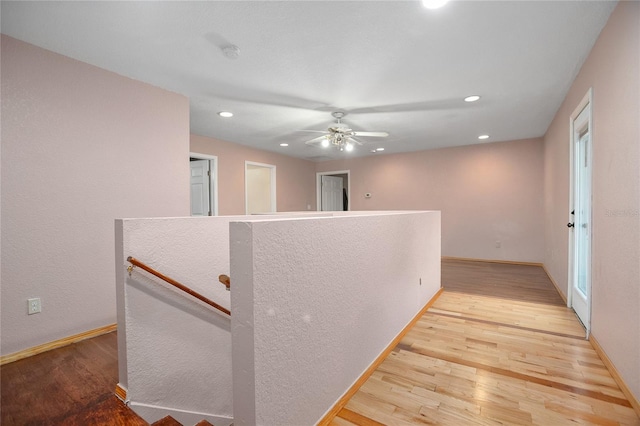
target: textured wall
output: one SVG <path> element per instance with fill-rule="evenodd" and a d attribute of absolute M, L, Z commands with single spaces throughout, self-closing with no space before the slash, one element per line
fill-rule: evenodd
<path fill-rule="evenodd" d="M 640 400 L 640 138 L 640 2 L 624 2 L 618 4 L 574 82 L 545 137 L 545 225 L 546 243 L 545 264 L 553 277 L 566 295 L 568 285 L 568 231 L 565 225 L 569 219 L 569 117 L 589 88 L 593 88 L 593 122 L 592 141 L 593 145 L 592 266 L 592 332 L 636 396 Z"/>
<path fill-rule="evenodd" d="M 245 161 L 257 162 L 276 166 L 276 199 L 277 210 L 281 212 L 315 210 L 316 201 L 315 194 L 315 167 L 313 162 L 255 149 L 238 144 L 196 135 L 191 135 L 190 152 L 218 156 L 218 198 L 220 215 L 232 215 L 245 214 Z"/>
<path fill-rule="evenodd" d="M 120 384 L 127 388 L 132 407 L 151 423 L 167 413 L 166 408 L 210 415 L 209 420 L 217 425 L 229 424 L 232 413 L 231 345 L 230 320 L 198 301 L 194 301 L 158 284 L 156 279 L 137 269 L 130 277 L 125 271 L 127 266 L 126 257 L 132 256 L 229 309 L 229 292 L 218 281 L 218 274 L 229 274 L 229 222 L 238 217 L 211 217 L 140 219 L 119 220 L 117 224 L 118 317 Z M 179 421 L 187 421 L 178 413 L 172 413 Z"/>
<path fill-rule="evenodd" d="M 100 69 L 2 35 L 2 134 L 2 253 L 1 324 L 3 356 L 4 355 L 116 322 L 114 258 L 114 219 L 118 217 L 187 215 L 189 211 L 189 106 L 186 98 Z M 41 297 L 43 313 L 27 316 L 27 300 L 31 297 Z"/>
<path fill-rule="evenodd" d="M 355 381 L 440 288 L 440 212 L 362 213 L 337 217 L 283 219 L 237 222 L 231 224 L 231 271 L 234 285 L 231 293 L 232 321 L 234 400 L 234 425 L 314 425 Z"/>
<path fill-rule="evenodd" d="M 169 413 L 183 423 L 195 423 L 205 417 L 214 424 L 224 426 L 232 421 L 232 381 L 230 320 L 209 307 L 176 292 L 137 267 L 130 276 L 126 271 L 128 266 L 127 257 L 131 256 L 185 285 L 226 308 L 230 308 L 230 294 L 218 280 L 218 274 L 230 274 L 229 233 L 229 222 L 253 219 L 248 216 L 220 216 L 216 217 L 124 219 L 116 220 L 116 266 L 117 284 L 119 384 L 127 389 L 132 408 L 151 423 Z M 263 216 L 264 220 L 291 216 L 281 213 L 277 216 Z"/>
<path fill-rule="evenodd" d="M 316 171 L 350 170 L 351 210 L 397 210 L 401 209 L 438 210 L 442 211 L 442 253 L 446 256 L 501 260 L 543 262 L 543 154 L 541 138 L 417 152 L 407 154 L 385 155 L 318 163 Z M 372 198 L 364 199 L 364 193 L 372 193 Z M 496 247 L 496 241 L 500 241 L 500 247 Z"/>

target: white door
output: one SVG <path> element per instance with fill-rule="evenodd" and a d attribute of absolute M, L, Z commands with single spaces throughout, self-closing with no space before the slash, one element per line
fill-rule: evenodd
<path fill-rule="evenodd" d="M 572 235 L 573 257 L 573 265 L 570 302 L 572 307 L 585 327 L 588 336 L 590 328 L 591 292 L 591 236 L 592 232 L 591 213 L 591 176 L 592 152 L 590 120 L 590 102 L 584 108 L 573 121 L 572 139 L 573 147 L 573 209 L 571 213 L 574 219 L 569 224 Z"/>
<path fill-rule="evenodd" d="M 210 196 L 210 173 L 209 160 L 196 160 L 194 161 L 190 161 L 190 166 L 191 176 L 190 180 L 191 196 L 191 216 L 207 216 L 211 215 Z"/>
<path fill-rule="evenodd" d="M 321 192 L 321 211 L 344 211 L 343 196 L 343 177 L 328 176 L 324 175 L 321 178 L 322 191 Z"/>

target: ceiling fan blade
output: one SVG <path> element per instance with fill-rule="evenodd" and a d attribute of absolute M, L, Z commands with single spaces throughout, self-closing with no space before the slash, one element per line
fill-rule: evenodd
<path fill-rule="evenodd" d="M 349 140 L 356 143 L 357 144 L 362 146 L 364 144 L 360 141 L 359 141 L 356 139 L 352 137 L 350 137 Z"/>
<path fill-rule="evenodd" d="M 375 137 L 388 137 L 390 133 L 386 132 L 363 132 L 357 131 L 352 133 L 356 136 Z"/>
<path fill-rule="evenodd" d="M 326 136 L 323 135 L 307 141 L 306 140 L 305 144 L 312 144 L 320 142 L 324 139 L 326 139 Z"/>
<path fill-rule="evenodd" d="M 295 131 L 300 132 L 305 132 L 322 133 L 329 133 L 325 130 L 312 130 L 300 129 Z"/>

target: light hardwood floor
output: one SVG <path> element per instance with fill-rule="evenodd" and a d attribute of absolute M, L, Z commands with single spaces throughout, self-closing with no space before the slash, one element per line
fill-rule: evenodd
<path fill-rule="evenodd" d="M 566 307 L 540 267 L 455 261 L 447 260 L 442 263 L 442 280 L 445 291 L 331 423 L 336 426 L 399 425 L 418 425 L 427 424 L 460 425 L 535 424 L 548 426 L 586 424 L 611 425 L 640 425 L 639 420 L 589 343 L 582 338 L 583 330 L 573 315 Z M 0 425 L 133 426 L 146 424 L 113 395 L 117 380 L 116 332 L 0 366 Z"/>
<path fill-rule="evenodd" d="M 508 265 L 449 260 L 443 262 L 443 293 L 338 414 L 330 425 L 410 425 L 431 424 L 454 425 L 565 425 L 586 424 L 609 425 L 640 425 L 640 420 L 589 342 L 584 339 L 584 330 L 571 310 L 567 309 L 543 270 L 536 266 Z"/>

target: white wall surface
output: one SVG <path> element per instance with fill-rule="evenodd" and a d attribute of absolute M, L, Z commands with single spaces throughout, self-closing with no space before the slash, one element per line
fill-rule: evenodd
<path fill-rule="evenodd" d="M 231 223 L 231 264 L 232 292 L 231 296 L 233 353 L 234 425 L 315 425 L 440 288 L 440 212 L 366 213 L 360 212 L 336 217 L 253 220 Z"/>
<path fill-rule="evenodd" d="M 119 384 L 126 389 L 131 407 L 150 423 L 168 414 L 184 423 L 205 418 L 219 426 L 228 425 L 232 420 L 232 380 L 230 319 L 198 301 L 177 292 L 137 267 L 130 276 L 126 270 L 130 264 L 126 259 L 131 256 L 201 294 L 226 308 L 230 308 L 230 292 L 217 280 L 220 274 L 230 275 L 229 238 L 229 223 L 238 220 L 251 220 L 251 216 L 202 217 L 121 219 L 116 221 L 116 264 L 117 284 Z M 266 221 L 273 216 L 264 216 Z"/>
<path fill-rule="evenodd" d="M 1 234 L 1 354 L 5 355 L 116 322 L 113 222 L 118 217 L 180 216 L 189 214 L 189 106 L 186 98 L 50 52 L 2 35 L 1 89 L 2 93 Z M 41 297 L 42 313 L 27 316 L 27 298 Z"/>
<path fill-rule="evenodd" d="M 230 321 L 227 316 L 164 285 L 161 281 L 138 269 L 130 276 L 125 272 L 128 266 L 127 257 L 131 256 L 164 274 L 178 281 L 224 307 L 230 308 L 229 293 L 217 279 L 220 274 L 229 274 L 229 222 L 246 216 L 131 219 L 118 220 L 116 224 L 118 245 L 117 262 L 117 274 L 120 384 L 127 389 L 132 408 L 151 422 L 163 417 L 170 409 L 206 414 L 210 421 L 223 426 L 231 422 L 232 412 L 231 347 Z M 180 421 L 180 412 L 174 415 Z"/>

